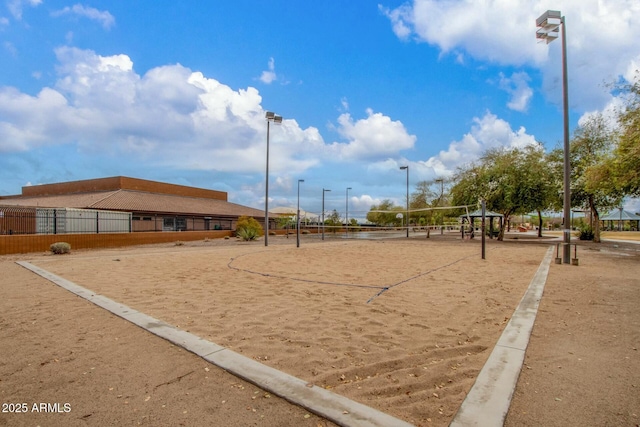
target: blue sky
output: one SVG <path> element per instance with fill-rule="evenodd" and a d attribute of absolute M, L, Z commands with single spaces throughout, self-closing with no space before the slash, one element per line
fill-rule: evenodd
<path fill-rule="evenodd" d="M 344 211 L 348 186 L 350 215 L 364 215 L 371 205 L 387 198 L 404 205 L 406 174 L 398 168 L 409 164 L 411 186 L 420 181 L 452 176 L 457 167 L 475 159 L 487 148 L 543 142 L 549 150 L 562 140 L 561 43 L 541 44 L 535 40 L 535 19 L 548 9 L 562 10 L 567 20 L 571 122 L 572 131 L 587 114 L 600 111 L 610 114 L 618 103 L 605 84 L 622 79 L 632 79 L 640 64 L 640 5 L 636 0 L 532 1 L 528 0 L 390 1 L 195 1 L 163 2 L 143 0 L 125 2 L 97 1 L 78 3 L 55 0 L 5 0 L 0 6 L 0 195 L 18 194 L 25 185 L 122 175 L 227 191 L 230 201 L 263 209 L 264 203 L 266 133 L 265 110 L 284 116 L 283 124 L 270 127 L 270 207 L 296 205 L 298 179 L 305 179 L 301 187 L 301 208 L 317 213 L 321 208 L 322 189 L 327 188 L 325 208 Z M 627 206 L 640 211 L 635 200 Z"/>

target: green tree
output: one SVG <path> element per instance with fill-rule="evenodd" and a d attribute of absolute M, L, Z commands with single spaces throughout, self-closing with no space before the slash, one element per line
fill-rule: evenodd
<path fill-rule="evenodd" d="M 554 168 L 550 166 L 550 157 L 545 153 L 543 145 L 540 144 L 536 146 L 528 146 L 522 149 L 523 161 L 523 170 L 521 171 L 524 184 L 519 187 L 519 198 L 522 204 L 517 213 L 523 214 L 527 214 L 534 211 L 538 213 L 538 237 L 542 237 L 543 222 L 542 211 L 552 208 L 559 203 L 558 190 L 559 183 L 554 172 Z"/>
<path fill-rule="evenodd" d="M 626 195 L 636 196 L 640 196 L 640 72 L 636 71 L 636 82 L 632 84 L 628 84 L 620 88 L 626 95 L 626 102 L 625 109 L 620 113 L 618 118 L 621 129 L 619 143 L 615 150 L 615 156 L 612 158 L 610 170 L 612 170 L 618 186 Z"/>
<path fill-rule="evenodd" d="M 280 213 L 277 219 L 278 228 L 283 229 L 295 228 L 296 223 L 295 218 L 295 214 L 281 214 Z"/>
<path fill-rule="evenodd" d="M 513 215 L 528 213 L 536 209 L 539 213 L 550 203 L 553 181 L 551 174 L 543 172 L 544 166 L 544 152 L 541 146 L 533 146 L 520 149 L 516 148 L 507 148 L 487 150 L 478 161 L 459 170 L 454 180 L 455 184 L 451 190 L 452 204 L 457 205 L 476 205 L 481 199 L 485 199 L 487 209 L 502 214 L 504 218 L 498 236 L 498 240 L 503 240 L 506 226 Z"/>
<path fill-rule="evenodd" d="M 415 210 L 441 206 L 446 205 L 446 196 L 444 193 L 444 180 L 433 179 L 435 180 L 421 181 L 416 184 L 415 190 L 410 197 L 410 210 Z M 441 223 L 443 219 L 443 211 L 426 210 L 414 212 L 410 214 L 413 222 L 423 225 L 426 224 Z"/>
<path fill-rule="evenodd" d="M 601 209 L 608 209 L 619 204 L 623 198 L 621 188 L 615 184 L 612 153 L 616 140 L 616 134 L 602 114 L 594 114 L 587 118 L 577 129 L 571 142 L 570 156 L 571 166 L 571 206 L 582 206 L 589 210 L 593 219 L 593 230 L 594 242 L 600 242 L 600 227 L 599 218 Z"/>
<path fill-rule="evenodd" d="M 332 231 L 335 233 L 338 227 L 342 225 L 342 220 L 339 214 L 335 208 L 328 217 L 325 217 L 325 225 L 328 226 L 332 227 Z"/>
<path fill-rule="evenodd" d="M 396 226 L 400 226 L 400 220 L 396 218 L 397 213 L 404 213 L 404 208 L 396 206 L 389 199 L 385 199 L 378 205 L 372 205 L 366 217 L 368 222 L 381 226 L 388 226 L 392 225 Z"/>

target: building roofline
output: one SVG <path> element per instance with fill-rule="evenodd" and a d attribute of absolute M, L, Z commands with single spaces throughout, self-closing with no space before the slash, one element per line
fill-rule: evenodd
<path fill-rule="evenodd" d="M 227 192 L 166 183 L 136 178 L 121 176 L 94 179 L 73 181 L 58 183 L 27 186 L 22 187 L 22 197 L 28 197 L 58 195 L 105 191 L 128 190 L 140 191 L 190 197 L 203 198 L 227 201 Z"/>

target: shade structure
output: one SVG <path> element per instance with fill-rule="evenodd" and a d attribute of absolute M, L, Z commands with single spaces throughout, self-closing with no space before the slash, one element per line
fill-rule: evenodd
<path fill-rule="evenodd" d="M 613 211 L 599 218 L 602 221 L 640 221 L 640 215 L 625 210 L 619 211 Z"/>

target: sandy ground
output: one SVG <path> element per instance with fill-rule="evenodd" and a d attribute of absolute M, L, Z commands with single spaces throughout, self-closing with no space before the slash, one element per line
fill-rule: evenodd
<path fill-rule="evenodd" d="M 588 244 L 578 251 L 579 267 L 552 265 L 516 391 L 505 426 L 638 426 L 640 422 L 640 245 L 626 245 L 618 243 Z"/>
<path fill-rule="evenodd" d="M 261 242 L 241 243 L 233 240 L 98 251 L 79 251 L 67 256 L 4 257 L 0 267 L 0 394 L 3 403 L 29 403 L 29 414 L 0 413 L 0 425 L 282 425 L 328 425 L 332 424 L 254 387 L 64 291 L 11 262 L 22 258 L 101 294 L 295 376 L 420 426 L 448 426 L 533 276 L 548 246 L 509 242 L 489 244 L 486 261 L 481 260 L 479 242 L 435 238 L 429 239 L 366 241 L 305 240 L 298 249 L 294 239 L 272 238 L 267 249 Z M 607 245 L 579 251 L 581 266 L 553 265 L 531 344 L 507 425 L 637 425 L 640 410 L 639 295 L 640 252 L 634 247 Z M 44 414 L 31 412 L 33 402 L 60 403 L 62 413 Z"/>
<path fill-rule="evenodd" d="M 0 261 L 0 401 L 3 405 L 0 414 L 0 426 L 201 426 L 329 426 L 333 425 L 211 365 L 207 362 L 67 292 L 12 262 Z"/>

